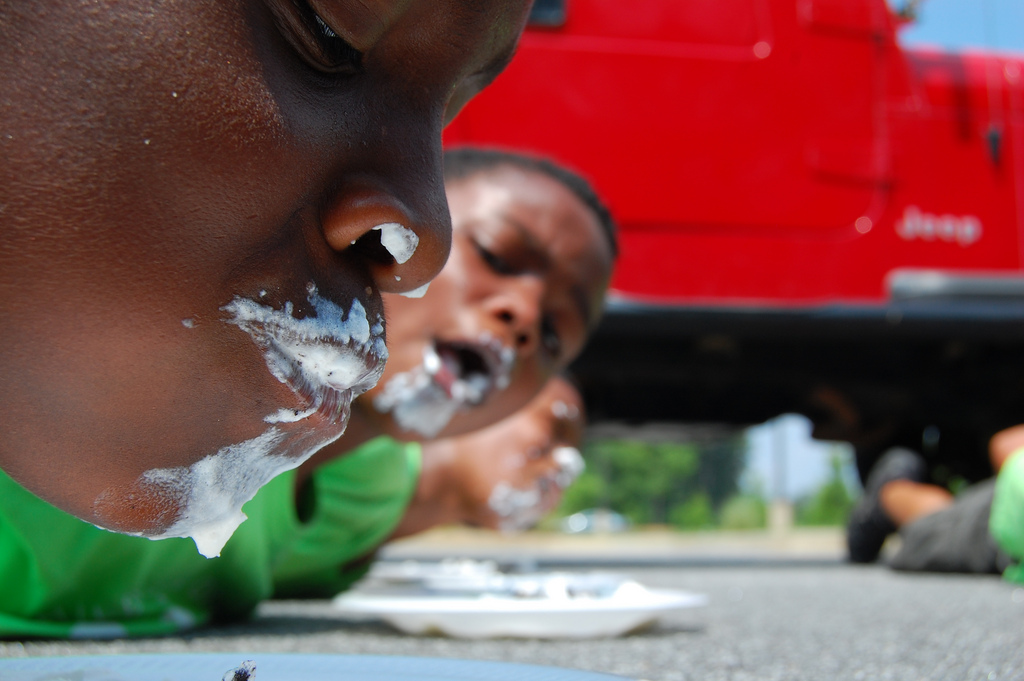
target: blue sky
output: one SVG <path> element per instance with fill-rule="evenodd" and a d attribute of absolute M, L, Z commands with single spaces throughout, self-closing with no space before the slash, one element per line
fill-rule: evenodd
<path fill-rule="evenodd" d="M 811 423 L 803 416 L 788 414 L 747 430 L 747 466 L 740 484 L 745 488 L 759 488 L 767 498 L 775 498 L 780 491 L 779 486 L 781 481 L 781 495 L 790 500 L 795 500 L 812 493 L 831 475 L 830 460 L 833 454 L 839 455 L 844 463 L 844 479 L 851 490 L 860 489 L 853 461 L 852 447 L 845 443 L 818 442 L 810 438 Z M 781 457 L 782 480 L 779 479 L 778 457 Z"/>
<path fill-rule="evenodd" d="M 952 50 L 970 48 L 1024 53 L 1024 0 L 924 0 L 919 4 L 918 21 L 902 31 L 900 38 L 903 45 L 928 44 Z M 899 7 L 904 0 L 890 0 L 890 6 Z"/>

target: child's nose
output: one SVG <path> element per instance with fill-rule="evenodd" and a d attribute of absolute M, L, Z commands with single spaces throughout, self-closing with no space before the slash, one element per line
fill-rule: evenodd
<path fill-rule="evenodd" d="M 518 356 L 525 357 L 537 352 L 540 346 L 543 286 L 543 282 L 536 276 L 521 276 L 512 281 L 506 281 L 501 289 L 489 300 L 489 313 L 510 332 L 512 342 Z"/>
<path fill-rule="evenodd" d="M 403 201 L 394 194 L 371 187 L 359 188 L 350 187 L 338 194 L 321 219 L 327 243 L 337 251 L 351 253 L 361 258 L 368 266 L 375 284 L 382 292 L 401 293 L 413 291 L 427 284 L 440 271 L 447 259 L 451 243 L 451 223 L 443 193 L 418 201 L 415 209 L 409 201 Z"/>

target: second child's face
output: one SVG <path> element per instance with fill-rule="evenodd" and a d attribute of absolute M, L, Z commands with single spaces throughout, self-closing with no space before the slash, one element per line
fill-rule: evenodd
<path fill-rule="evenodd" d="M 541 173 L 503 165 L 447 184 L 453 223 L 453 251 L 447 265 L 420 300 L 389 294 L 385 300 L 390 324 L 388 346 L 392 356 L 381 382 L 357 403 L 360 410 L 389 435 L 403 439 L 444 437 L 472 431 L 500 420 L 526 404 L 550 378 L 577 356 L 599 317 L 611 270 L 612 257 L 608 241 L 592 211 L 561 183 Z"/>
<path fill-rule="evenodd" d="M 0 317 L 3 345 L 0 465 L 37 494 L 86 520 L 114 529 L 151 535 L 190 533 L 204 516 L 237 521 L 237 498 L 197 499 L 204 482 L 214 481 L 222 495 L 253 493 L 269 477 L 341 434 L 348 419 L 348 400 L 377 380 L 385 360 L 382 293 L 415 289 L 436 275 L 449 252 L 450 226 L 441 176 L 440 130 L 464 102 L 493 78 L 511 57 L 529 3 L 512 0 L 375 0 L 291 0 L 119 3 L 103 1 L 43 10 L 34 3 L 0 3 L 0 260 Z"/>

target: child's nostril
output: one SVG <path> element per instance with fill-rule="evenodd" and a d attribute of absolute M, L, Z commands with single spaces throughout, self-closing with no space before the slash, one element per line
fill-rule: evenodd
<path fill-rule="evenodd" d="M 380 243 L 388 251 L 398 264 L 404 264 L 412 257 L 419 243 L 419 237 L 413 230 L 409 229 L 398 223 L 391 222 L 378 225 L 373 227 L 373 231 L 380 231 Z"/>
<path fill-rule="evenodd" d="M 395 258 L 382 242 L 382 231 L 375 229 L 369 231 L 352 243 L 351 247 L 357 255 L 359 255 L 373 263 L 385 266 L 390 266 L 395 264 Z"/>
<path fill-rule="evenodd" d="M 516 344 L 520 346 L 524 346 L 528 343 L 529 339 L 528 334 L 519 334 L 516 338 Z"/>
<path fill-rule="evenodd" d="M 512 322 L 514 318 L 510 312 L 504 310 L 499 312 L 498 316 L 501 321 L 508 323 Z"/>

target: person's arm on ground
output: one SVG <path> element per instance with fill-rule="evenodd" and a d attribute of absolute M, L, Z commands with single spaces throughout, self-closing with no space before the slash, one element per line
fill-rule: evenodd
<path fill-rule="evenodd" d="M 390 536 L 391 540 L 402 538 L 425 531 L 436 526 L 461 523 L 465 520 L 463 509 L 464 503 L 459 488 L 457 476 L 453 475 L 453 463 L 455 459 L 455 446 L 451 440 L 441 440 L 423 445 L 420 475 L 414 492 L 401 521 Z"/>
<path fill-rule="evenodd" d="M 994 472 L 998 473 L 1003 467 L 1009 457 L 1017 451 L 1024 448 L 1024 423 L 1003 430 L 995 434 L 990 440 L 989 449 L 990 459 Z"/>

